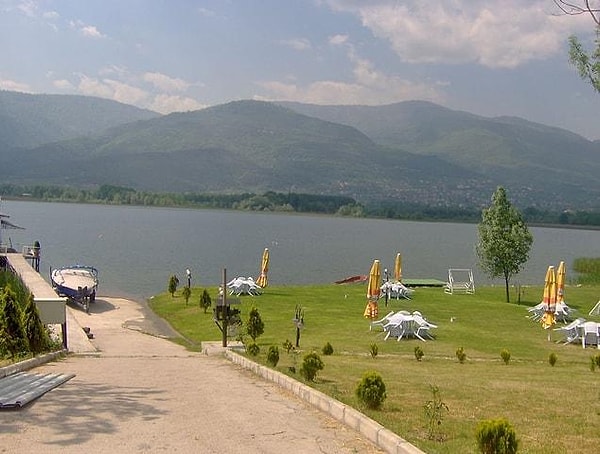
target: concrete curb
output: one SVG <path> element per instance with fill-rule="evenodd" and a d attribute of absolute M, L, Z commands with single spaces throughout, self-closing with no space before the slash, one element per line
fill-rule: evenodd
<path fill-rule="evenodd" d="M 63 349 L 59 351 L 49 353 L 16 363 L 0 368 L 0 379 L 16 373 L 31 369 L 45 363 L 56 360 L 67 355 L 68 351 Z"/>
<path fill-rule="evenodd" d="M 230 349 L 223 348 L 224 356 L 233 363 L 241 366 L 293 393 L 299 397 L 340 422 L 357 431 L 381 449 L 390 454 L 425 454 L 424 452 L 375 421 L 369 418 L 355 409 L 336 400 L 282 373 L 256 363 L 236 353 Z"/>

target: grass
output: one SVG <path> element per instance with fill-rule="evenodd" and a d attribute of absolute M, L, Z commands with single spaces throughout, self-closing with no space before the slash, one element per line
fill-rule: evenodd
<path fill-rule="evenodd" d="M 324 285 L 311 286 L 268 287 L 260 297 L 242 297 L 240 307 L 244 321 L 252 306 L 256 306 L 265 324 L 265 333 L 256 340 L 262 351 L 255 360 L 265 365 L 268 346 L 279 345 L 280 361 L 276 369 L 301 381 L 302 377 L 287 370 L 292 365 L 300 366 L 304 354 L 316 350 L 326 365 L 311 385 L 345 403 L 355 407 L 428 453 L 462 453 L 477 452 L 474 430 L 479 420 L 504 417 L 514 426 L 523 453 L 578 453 L 595 452 L 600 442 L 600 370 L 591 371 L 590 358 L 600 353 L 598 349 L 558 343 L 562 336 L 552 331 L 550 342 L 540 324 L 527 318 L 527 307 L 537 304 L 542 296 L 542 287 L 521 287 L 520 305 L 504 302 L 504 286 L 479 288 L 474 295 L 447 295 L 439 288 L 418 288 L 412 300 L 391 300 L 387 308 L 380 301 L 380 316 L 391 310 L 418 310 L 439 327 L 433 331 L 437 339 L 423 343 L 418 340 L 384 341 L 380 331 L 369 331 L 369 321 L 362 316 L 365 305 L 366 285 Z M 169 321 L 186 339 L 189 349 L 199 349 L 202 341 L 220 341 L 221 333 L 212 320 L 212 309 L 205 314 L 198 304 L 203 289 L 193 288 L 188 307 L 178 291 L 173 299 L 169 294 L 158 295 L 149 302 L 155 312 Z M 380 373 L 386 385 L 388 397 L 380 411 L 361 408 L 354 395 L 355 388 L 364 373 L 370 369 Z M 567 304 L 586 319 L 600 321 L 600 317 L 589 316 L 588 312 L 600 297 L 600 286 L 568 286 L 565 293 Z M 449 409 L 433 440 L 428 435 L 424 406 L 432 398 L 431 385 L 438 386 L 441 399 Z M 301 333 L 299 354 L 286 354 L 281 344 L 287 339 L 295 343 L 294 309 L 298 304 L 305 309 L 305 325 Z M 468 357 L 463 365 L 458 362 L 455 351 L 462 346 Z M 328 341 L 333 346 L 334 355 L 322 356 L 320 351 Z M 414 349 L 418 344 L 425 353 L 421 361 L 415 360 Z M 551 368 L 548 359 L 551 352 L 558 356 L 557 364 Z M 503 350 L 510 352 L 510 362 L 506 365 L 500 356 Z M 369 354 L 373 343 L 378 345 L 379 354 L 374 358 Z M 209 290 L 214 303 L 217 288 Z M 519 300 L 513 288 L 510 299 Z"/>

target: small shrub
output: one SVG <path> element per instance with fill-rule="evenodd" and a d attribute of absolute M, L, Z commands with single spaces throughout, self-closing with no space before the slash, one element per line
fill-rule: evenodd
<path fill-rule="evenodd" d="M 548 361 L 551 366 L 554 367 L 556 363 L 558 358 L 556 354 L 553 352 L 549 354 Z"/>
<path fill-rule="evenodd" d="M 286 340 L 282 345 L 287 354 L 290 354 L 290 351 L 294 348 L 293 344 L 288 340 L 290 339 L 286 339 Z"/>
<path fill-rule="evenodd" d="M 329 342 L 327 342 L 322 349 L 322 354 L 328 356 L 333 354 L 334 350 L 332 346 Z"/>
<path fill-rule="evenodd" d="M 476 429 L 476 438 L 479 451 L 483 454 L 513 454 L 517 453 L 518 443 L 514 429 L 507 420 L 500 418 L 501 419 L 484 420 L 479 422 Z"/>
<path fill-rule="evenodd" d="M 426 402 L 424 406 L 425 415 L 427 419 L 428 435 L 428 439 L 436 439 L 438 429 L 441 425 L 445 413 L 449 412 L 449 408 L 441 399 L 439 388 L 435 385 L 430 385 L 430 389 L 432 393 L 432 399 Z"/>
<path fill-rule="evenodd" d="M 356 396 L 362 404 L 371 409 L 380 409 L 387 396 L 385 383 L 380 375 L 376 372 L 365 372 L 355 391 Z"/>
<path fill-rule="evenodd" d="M 376 358 L 378 355 L 378 346 L 376 343 L 372 343 L 374 344 L 371 344 L 369 352 L 372 358 Z"/>
<path fill-rule="evenodd" d="M 312 352 L 304 356 L 303 362 L 300 371 L 301 375 L 308 381 L 312 381 L 316 378 L 317 372 L 325 367 L 323 362 L 317 353 Z"/>
<path fill-rule="evenodd" d="M 597 354 L 597 355 L 590 357 L 590 368 L 593 373 L 597 367 L 600 367 L 600 354 Z"/>
<path fill-rule="evenodd" d="M 276 367 L 279 361 L 279 350 L 277 346 L 270 346 L 267 355 L 267 363 L 273 367 Z"/>
<path fill-rule="evenodd" d="M 511 357 L 511 354 L 509 350 L 505 349 L 503 349 L 500 354 L 503 361 L 506 365 L 508 365 L 510 361 Z"/>
<path fill-rule="evenodd" d="M 424 355 L 423 349 L 419 346 L 415 346 L 414 350 L 414 354 L 417 361 L 421 361 Z"/>
<path fill-rule="evenodd" d="M 467 356 L 465 352 L 463 347 L 459 347 L 456 351 L 456 356 L 459 362 L 459 363 L 463 364 L 466 360 Z"/>
<path fill-rule="evenodd" d="M 260 352 L 260 348 L 255 342 L 251 342 L 247 344 L 246 344 L 245 348 L 247 353 L 252 356 L 257 356 Z"/>
<path fill-rule="evenodd" d="M 199 305 L 204 311 L 204 313 L 207 313 L 208 308 L 210 308 L 212 304 L 212 301 L 207 289 L 203 289 L 203 291 L 200 298 Z"/>
<path fill-rule="evenodd" d="M 251 337 L 254 342 L 257 338 L 264 333 L 264 323 L 257 308 L 256 307 L 252 307 L 249 313 L 248 319 L 246 323 L 246 333 Z"/>

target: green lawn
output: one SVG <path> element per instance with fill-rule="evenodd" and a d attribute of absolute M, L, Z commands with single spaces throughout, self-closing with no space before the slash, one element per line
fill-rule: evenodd
<path fill-rule="evenodd" d="M 325 364 L 312 386 L 347 404 L 360 408 L 353 392 L 363 373 L 370 370 L 379 371 L 387 387 L 388 397 L 381 411 L 360 410 L 428 453 L 461 453 L 476 452 L 474 432 L 479 420 L 506 417 L 515 428 L 522 453 L 595 453 L 600 445 L 600 370 L 591 371 L 590 358 L 600 353 L 596 348 L 557 343 L 562 337 L 553 331 L 551 342 L 539 323 L 527 318 L 527 308 L 541 301 L 542 287 L 522 287 L 521 304 L 504 303 L 504 287 L 478 288 L 475 295 L 446 295 L 441 288 L 417 288 L 411 300 L 391 300 L 387 308 L 380 301 L 380 316 L 391 310 L 418 310 L 439 328 L 432 330 L 437 339 L 425 342 L 418 340 L 384 340 L 381 331 L 369 331 L 369 321 L 362 316 L 365 305 L 366 284 L 332 285 L 317 286 L 279 286 L 266 288 L 263 295 L 256 297 L 242 297 L 240 307 L 244 321 L 252 305 L 257 307 L 265 324 L 265 332 L 257 341 L 261 348 L 257 361 L 263 363 L 269 346 L 279 345 L 280 361 L 276 369 L 302 380 L 299 374 L 291 374 L 288 369 L 296 360 L 299 367 L 304 353 L 317 350 Z M 173 299 L 169 294 L 158 295 L 149 302 L 153 310 L 166 319 L 187 339 L 188 348 L 198 349 L 202 341 L 221 339 L 221 333 L 212 320 L 212 309 L 205 314 L 198 306 L 202 288 L 194 288 L 188 307 L 178 291 Z M 566 286 L 565 301 L 585 319 L 600 321 L 600 317 L 589 316 L 588 312 L 600 298 L 600 286 Z M 438 440 L 430 440 L 427 435 L 427 420 L 422 407 L 432 398 L 430 385 L 437 385 L 449 411 L 439 428 Z M 295 341 L 294 310 L 297 304 L 305 310 L 305 328 L 301 331 L 300 355 L 287 355 L 281 345 L 286 340 Z M 457 347 L 463 347 L 467 355 L 466 363 L 460 365 L 455 354 Z M 421 362 L 416 361 L 413 350 L 418 344 L 426 354 Z M 329 341 L 334 349 L 333 356 L 322 356 L 321 349 Z M 508 366 L 501 360 L 500 351 L 508 349 L 512 357 Z M 373 343 L 378 344 L 379 354 L 373 359 L 369 353 Z M 552 368 L 547 359 L 552 351 L 559 359 Z M 511 298 L 517 302 L 516 291 L 511 289 Z M 210 288 L 211 297 L 215 300 L 216 288 Z"/>

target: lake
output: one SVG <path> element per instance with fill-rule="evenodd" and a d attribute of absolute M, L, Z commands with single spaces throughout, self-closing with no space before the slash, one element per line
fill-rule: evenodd
<path fill-rule="evenodd" d="M 274 285 L 323 284 L 358 274 L 367 274 L 374 259 L 380 259 L 382 268 L 388 268 L 392 274 L 396 253 L 401 252 L 404 278 L 433 278 L 446 281 L 449 268 L 472 268 L 476 285 L 503 284 L 502 280 L 490 281 L 478 267 L 475 246 L 478 239 L 476 225 L 468 224 L 346 218 L 304 215 L 191 209 L 2 201 L 2 211 L 11 216 L 9 220 L 27 230 L 3 230 L 3 241 L 11 239 L 14 246 L 30 245 L 37 239 L 41 244 L 41 271 L 47 279 L 50 268 L 78 263 L 96 266 L 100 272 L 100 293 L 144 299 L 166 290 L 169 276 L 175 273 L 184 284 L 186 268 L 192 271 L 192 286 L 215 286 L 221 282 L 223 268 L 227 269 L 228 278 L 259 275 L 262 252 L 266 246 L 270 251 L 269 282 Z M 513 278 L 512 284 L 542 284 L 548 267 L 565 260 L 568 280 L 573 260 L 578 257 L 600 257 L 600 231 L 531 227 L 534 243 L 529 260 L 521 273 Z"/>

